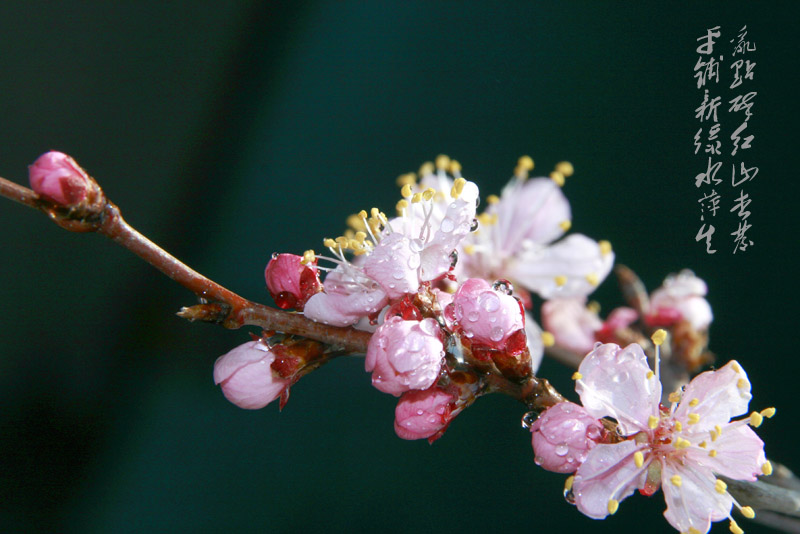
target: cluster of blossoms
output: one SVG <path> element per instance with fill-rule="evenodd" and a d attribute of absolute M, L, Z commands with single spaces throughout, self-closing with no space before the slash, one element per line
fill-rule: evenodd
<path fill-rule="evenodd" d="M 730 515 L 734 504 L 745 517 L 752 518 L 755 514 L 750 507 L 741 505 L 727 492 L 727 485 L 719 476 L 752 481 L 760 475 L 772 474 L 772 467 L 765 457 L 762 442 L 749 426 L 756 427 L 775 413 L 774 407 L 752 413 L 744 419 L 731 421 L 731 417 L 746 414 L 751 397 L 749 379 L 739 364 L 733 360 L 717 370 L 700 373 L 684 388 L 668 395 L 669 408 L 662 404 L 662 386 L 640 346 L 633 343 L 622 350 L 617 344 L 598 344 L 586 357 L 573 377 L 583 406 L 567 402 L 550 407 L 531 426 L 536 463 L 551 471 L 575 474 L 568 478 L 565 488 L 571 500 L 581 512 L 592 518 L 601 519 L 616 512 L 620 502 L 638 489 L 644 495 L 651 495 L 661 488 L 667 503 L 666 518 L 679 532 L 706 533 L 712 522 L 729 518 L 731 531 L 740 534 L 742 530 Z M 599 418 L 610 417 L 616 421 L 616 431 L 610 431 Z M 654 342 L 659 345 L 666 334 L 663 330 L 654 335 Z"/>
<path fill-rule="evenodd" d="M 549 178 L 527 178 L 534 162 L 528 157 L 521 158 L 513 176 L 500 197 L 490 196 L 486 212 L 478 214 L 479 193 L 478 186 L 462 177 L 459 163 L 441 155 L 436 161 L 398 179 L 403 198 L 396 204 L 397 216 L 390 218 L 376 208 L 349 217 L 349 230 L 339 238 L 323 240 L 330 254 L 274 255 L 265 272 L 268 289 L 279 307 L 301 311 L 306 317 L 332 326 L 349 326 L 374 331 L 366 353 L 365 367 L 376 389 L 400 397 L 394 422 L 398 435 L 406 439 L 436 439 L 459 412 L 486 391 L 485 375 L 495 374 L 521 384 L 530 378 L 538 366 L 546 344 L 552 343 L 552 336 L 540 329 L 527 309 L 532 307 L 531 291 L 544 299 L 567 297 L 585 298 L 608 275 L 614 260 L 610 245 L 576 233 L 558 241 L 571 226 L 570 206 L 560 188 L 573 168 L 562 162 Z M 242 407 L 261 407 L 282 394 L 297 378 L 277 371 L 270 355 L 275 346 L 269 339 L 241 346 L 219 360 L 216 367 L 228 372 L 214 374 L 227 398 Z M 258 404 L 240 386 L 250 379 L 251 366 L 263 377 Z M 328 271 L 321 283 L 320 271 Z M 303 369 L 304 361 L 293 367 Z"/>

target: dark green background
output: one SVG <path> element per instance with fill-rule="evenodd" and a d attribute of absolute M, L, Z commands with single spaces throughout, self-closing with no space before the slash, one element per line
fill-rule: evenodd
<path fill-rule="evenodd" d="M 499 191 L 520 155 L 531 154 L 544 174 L 559 160 L 570 159 L 578 170 L 564 188 L 574 211 L 573 229 L 613 243 L 618 260 L 635 268 L 651 289 L 667 274 L 689 266 L 708 282 L 715 315 L 711 346 L 725 360 L 736 357 L 750 373 L 757 409 L 775 404 L 780 415 L 761 429 L 769 456 L 797 468 L 797 251 L 796 14 L 793 3 L 712 3 L 681 9 L 646 3 L 312 2 L 84 2 L 13 2 L 0 4 L 0 175 L 25 183 L 27 165 L 48 148 L 68 152 L 96 177 L 132 224 L 197 269 L 250 299 L 268 301 L 261 272 L 272 252 L 320 248 L 322 237 L 338 233 L 347 214 L 376 205 L 390 211 L 398 197 L 393 178 L 442 152 L 458 158 L 485 194 Z M 492 531 L 673 531 L 662 517 L 663 497 L 632 497 L 607 521 L 594 523 L 566 504 L 560 496 L 563 479 L 534 466 L 528 433 L 519 427 L 522 408 L 507 398 L 488 397 L 460 416 L 437 444 L 401 441 L 392 432 L 394 399 L 372 389 L 359 359 L 338 361 L 300 381 L 283 413 L 274 406 L 248 413 L 227 403 L 211 380 L 213 359 L 248 339 L 248 334 L 180 321 L 173 313 L 193 297 L 125 251 L 96 236 L 68 234 L 25 207 L 0 201 L 0 525 L 7 531 L 111 532 Z M 732 256 L 729 219 L 718 227 L 714 257 L 694 241 L 699 215 L 693 178 L 702 159 L 693 155 L 694 111 L 700 97 L 693 80 L 695 38 L 719 24 L 729 39 L 745 23 L 757 45 L 754 88 L 759 92 L 750 129 L 757 137 L 748 157 L 761 171 L 748 186 L 754 247 Z M 541 373 L 569 392 L 569 371 L 547 361 Z M 607 310 L 619 303 L 612 280 L 596 294 Z M 723 188 L 723 211 L 730 208 L 732 190 Z M 767 530 L 742 520 L 748 533 Z"/>

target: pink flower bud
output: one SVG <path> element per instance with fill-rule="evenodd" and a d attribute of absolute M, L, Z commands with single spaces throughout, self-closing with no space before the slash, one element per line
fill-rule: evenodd
<path fill-rule="evenodd" d="M 444 355 L 443 345 L 440 336 L 439 326 L 434 319 L 414 320 L 407 321 L 395 315 L 377 329 L 370 340 L 366 355 L 365 366 L 366 372 L 372 372 L 372 383 L 378 390 L 397 396 L 406 391 L 426 389 L 432 386 L 438 378 Z"/>
<path fill-rule="evenodd" d="M 695 276 L 691 270 L 683 270 L 677 275 L 671 275 L 666 278 L 661 286 L 652 293 L 650 300 L 650 311 L 645 319 L 649 326 L 670 326 L 681 319 L 689 322 L 695 330 L 706 330 L 714 318 L 708 301 L 704 298 L 707 293 L 707 286 L 703 280 Z"/>
<path fill-rule="evenodd" d="M 396 433 L 400 438 L 408 440 L 431 438 L 443 431 L 452 419 L 452 409 L 455 398 L 437 386 L 429 389 L 409 391 L 403 394 L 396 407 L 394 428 Z"/>
<path fill-rule="evenodd" d="M 588 453 L 602 438 L 603 428 L 601 422 L 589 414 L 582 406 L 569 402 L 561 402 L 547 409 L 531 426 L 532 436 L 532 444 L 535 456 L 535 463 L 550 471 L 562 473 L 570 473 L 575 472 L 585 459 Z"/>
<path fill-rule="evenodd" d="M 603 324 L 596 313 L 586 308 L 586 297 L 575 297 L 571 298 L 556 298 L 546 301 L 542 306 L 542 326 L 553 335 L 557 344 L 583 355 L 591 351 L 595 343 L 595 331 L 601 328 Z"/>
<path fill-rule="evenodd" d="M 270 367 L 276 357 L 266 345 L 258 341 L 252 341 L 239 346 L 217 359 L 214 365 L 214 383 L 221 386 L 224 396 L 231 402 L 241 408 L 248 409 L 257 409 L 262 408 L 279 397 L 284 390 L 289 384 L 289 380 L 278 377 Z"/>
<path fill-rule="evenodd" d="M 302 311 L 305 304 L 309 298 L 319 292 L 322 288 L 315 262 L 303 265 L 301 256 L 290 254 L 276 254 L 270 261 L 265 270 L 265 277 L 268 290 L 278 306 L 283 309 L 289 309 L 293 308 Z"/>
<path fill-rule="evenodd" d="M 29 168 L 29 181 L 32 189 L 39 195 L 49 200 L 65 206 L 72 206 L 79 203 L 86 198 L 88 192 L 92 185 L 92 181 L 84 170 L 69 156 L 63 153 L 55 151 L 43 153 Z"/>
<path fill-rule="evenodd" d="M 523 310 L 518 300 L 507 294 L 495 291 L 486 280 L 474 278 L 466 281 L 460 286 L 453 299 L 452 318 L 456 320 L 466 336 L 474 343 L 478 343 L 497 350 L 504 350 L 511 335 L 524 328 Z"/>

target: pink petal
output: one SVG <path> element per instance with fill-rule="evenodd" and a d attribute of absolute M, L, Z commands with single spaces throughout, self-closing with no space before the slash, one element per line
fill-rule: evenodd
<path fill-rule="evenodd" d="M 727 493 L 718 493 L 715 489 L 716 478 L 710 470 L 694 464 L 682 465 L 676 461 L 668 461 L 662 463 L 662 488 L 667 506 L 664 516 L 671 525 L 681 532 L 687 532 L 693 527 L 703 534 L 709 531 L 711 521 L 719 521 L 728 517 L 732 506 L 733 498 Z M 671 478 L 677 474 L 680 478 L 680 486 L 673 483 Z"/>
<path fill-rule="evenodd" d="M 272 371 L 271 366 L 275 356 L 266 346 L 257 341 L 252 341 L 235 348 L 226 354 L 217 359 L 214 366 L 214 377 L 215 383 L 220 385 L 224 395 L 230 402 L 244 409 L 258 409 L 263 407 L 278 398 L 289 382 L 275 376 Z"/>
<path fill-rule="evenodd" d="M 494 290 L 488 282 L 482 279 L 474 278 L 467 280 L 460 286 L 453 299 L 453 316 L 468 337 L 474 342 L 496 349 L 504 349 L 510 336 L 523 328 L 523 313 L 519 302 L 512 296 Z"/>
<path fill-rule="evenodd" d="M 419 286 L 418 268 L 420 264 L 419 253 L 412 251 L 410 239 L 398 232 L 394 232 L 384 235 L 371 253 L 364 259 L 363 268 L 365 273 L 380 284 L 390 300 L 398 299 L 407 294 L 415 294 Z"/>
<path fill-rule="evenodd" d="M 571 220 L 570 206 L 560 187 L 548 178 L 534 178 L 521 183 L 514 178 L 503 191 L 499 203 L 489 210 L 498 215 L 498 248 L 513 254 L 522 249 L 526 241 L 538 244 L 547 244 L 561 237 L 564 232 L 562 222 Z"/>
<path fill-rule="evenodd" d="M 586 459 L 577 470 L 572 488 L 575 498 L 575 503 L 580 511 L 586 515 L 595 519 L 603 519 L 609 514 L 608 504 L 611 499 L 621 501 L 632 494 L 636 489 L 643 486 L 646 475 L 647 462 L 640 468 L 636 467 L 633 454 L 641 448 L 633 439 L 614 444 L 600 444 L 589 451 Z"/>
<path fill-rule="evenodd" d="M 563 473 L 574 473 L 585 459 L 589 451 L 596 446 L 602 435 L 603 427 L 599 420 L 593 417 L 581 406 L 570 402 L 561 402 L 547 409 L 534 423 L 531 427 L 532 435 L 532 445 L 534 450 L 536 463 L 546 470 Z"/>
<path fill-rule="evenodd" d="M 586 306 L 586 297 L 575 297 L 573 298 L 557 298 L 546 301 L 542 306 L 542 321 L 544 328 L 554 336 L 557 344 L 580 354 L 585 354 L 592 350 L 596 341 L 594 332 L 602 327 L 603 323 L 595 312 L 591 312 Z"/>
<path fill-rule="evenodd" d="M 85 198 L 91 186 L 91 180 L 83 169 L 69 155 L 56 151 L 52 151 L 42 154 L 29 168 L 29 181 L 32 189 L 41 196 L 62 205 L 69 206 L 77 204 Z"/>
<path fill-rule="evenodd" d="M 594 416 L 598 418 L 610 416 L 617 420 L 620 432 L 624 435 L 630 435 L 640 430 L 648 430 L 648 420 L 650 416 L 659 416 L 659 406 L 661 395 L 661 383 L 653 376 L 648 377 L 650 371 L 645 354 L 639 345 L 632 344 L 623 349 L 614 344 L 598 344 L 594 350 L 585 357 L 578 370 L 582 377 L 576 384 L 576 389 L 585 408 Z"/>
<path fill-rule="evenodd" d="M 696 376 L 685 389 L 680 403 L 674 413 L 674 418 L 681 421 L 685 424 L 689 413 L 695 413 L 699 415 L 699 422 L 691 426 L 691 431 L 702 432 L 712 429 L 717 425 L 726 425 L 732 417 L 746 413 L 752 396 L 750 392 L 750 383 L 745 372 L 737 362 L 732 361 L 715 371 L 707 371 Z M 692 406 L 694 399 L 698 399 L 696 405 Z"/>
<path fill-rule="evenodd" d="M 530 313 L 525 312 L 525 331 L 528 349 L 530 356 L 532 371 L 535 374 L 541 364 L 544 353 L 544 344 L 542 338 L 542 331 Z"/>
<path fill-rule="evenodd" d="M 614 252 L 603 252 L 597 242 L 581 234 L 572 234 L 559 242 L 548 247 L 534 246 L 520 251 L 515 262 L 510 267 L 510 278 L 519 282 L 525 287 L 536 292 L 545 299 L 585 296 L 593 292 L 597 285 L 604 280 L 609 273 L 614 261 Z"/>
<path fill-rule="evenodd" d="M 316 321 L 335 326 L 348 326 L 358 322 L 361 318 L 378 313 L 388 302 L 388 298 L 377 282 L 356 273 L 357 279 L 339 271 L 332 271 L 327 276 L 324 284 L 325 292 L 315 294 L 306 302 L 303 313 L 308 317 Z"/>
<path fill-rule="evenodd" d="M 692 447 L 686 450 L 687 461 L 700 465 L 715 473 L 739 480 L 746 480 L 753 481 L 762 474 L 761 467 L 766 461 L 763 442 L 748 425 L 737 424 L 721 425 L 722 433 L 716 440 L 706 439 L 707 449 Z M 708 453 L 712 449 L 716 451 L 716 456 L 712 457 Z"/>
<path fill-rule="evenodd" d="M 402 439 L 411 440 L 429 438 L 444 428 L 449 422 L 451 418 L 451 405 L 456 399 L 436 386 L 429 389 L 409 391 L 403 394 L 398 403 L 395 412 L 395 421 L 394 426 L 396 434 Z"/>

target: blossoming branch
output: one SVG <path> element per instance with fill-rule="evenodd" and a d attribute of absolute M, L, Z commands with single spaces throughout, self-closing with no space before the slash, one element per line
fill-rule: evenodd
<path fill-rule="evenodd" d="M 247 300 L 184 265 L 128 225 L 94 180 L 69 155 L 48 151 L 29 168 L 31 190 L 0 178 L 1 195 L 43 211 L 62 228 L 78 232 L 99 232 L 133 252 L 197 295 L 201 303 L 183 308 L 177 315 L 235 329 L 251 324 L 262 331 L 215 361 L 213 377 L 227 399 L 243 409 L 259 409 L 278 399 L 282 408 L 298 380 L 342 354 L 365 354 L 365 367 L 375 388 L 398 398 L 394 427 L 400 439 L 437 441 L 460 413 L 486 394 L 503 393 L 524 403 L 523 424 L 531 430 L 535 463 L 548 470 L 568 474 L 564 496 L 581 512 L 597 520 L 617 512 L 621 501 L 636 491 L 649 496 L 662 489 L 667 503 L 666 520 L 680 532 L 708 533 L 712 522 L 728 519 L 731 532 L 743 532 L 731 513 L 734 508 L 751 520 L 760 509 L 798 516 L 798 510 L 777 497 L 784 489 L 773 483 L 773 463 L 766 459 L 763 443 L 751 429 L 776 413 L 771 407 L 733 421 L 748 411 L 752 385 L 737 361 L 687 379 L 714 361 L 707 347 L 712 314 L 704 282 L 689 270 L 668 277 L 650 296 L 632 270 L 617 265 L 616 271 L 627 306 L 614 309 L 604 319 L 588 297 L 612 270 L 615 255 L 609 242 L 570 232 L 572 213 L 561 188 L 574 171 L 568 162 L 559 163 L 547 177 L 528 178 L 535 165 L 529 156 L 521 157 L 502 194 L 486 196 L 487 209 L 480 213 L 479 186 L 461 176 L 461 164 L 445 156 L 397 179 L 401 196 L 391 217 L 375 207 L 352 214 L 342 235 L 323 237 L 324 253 L 275 253 L 265 269 L 265 283 L 279 310 Z M 578 368 L 573 378 L 583 406 L 570 403 L 536 372 L 545 353 Z"/>

